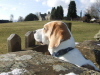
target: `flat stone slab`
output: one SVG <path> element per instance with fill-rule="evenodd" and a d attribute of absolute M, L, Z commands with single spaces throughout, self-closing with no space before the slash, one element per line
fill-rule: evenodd
<path fill-rule="evenodd" d="M 28 50 L 26 51 L 13 52 L 9 53 L 0 55 L 0 75 L 65 75 L 65 74 L 67 75 L 68 73 L 72 73 L 80 75 L 100 75 L 100 73 L 95 71 L 86 69 L 87 68 L 81 68 L 80 66 L 80 68 L 74 65 L 63 61 L 53 57 L 49 55 L 44 55 L 40 52 L 32 51 L 33 50 Z"/>

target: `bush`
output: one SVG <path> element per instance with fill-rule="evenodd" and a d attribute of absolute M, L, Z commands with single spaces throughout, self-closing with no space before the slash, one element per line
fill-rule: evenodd
<path fill-rule="evenodd" d="M 25 17 L 24 21 L 31 21 L 38 20 L 37 16 L 31 13 Z"/>
<path fill-rule="evenodd" d="M 88 22 L 89 23 L 91 18 L 90 14 L 85 14 L 85 16 L 83 18 L 83 22 Z"/>

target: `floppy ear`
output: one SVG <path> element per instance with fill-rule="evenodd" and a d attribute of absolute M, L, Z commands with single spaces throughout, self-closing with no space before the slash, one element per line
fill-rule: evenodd
<path fill-rule="evenodd" d="M 61 42 L 65 40 L 70 39 L 71 36 L 67 28 L 67 26 L 62 23 L 59 25 L 55 24 L 53 25 L 51 33 L 49 39 L 49 49 L 52 49 L 58 47 Z"/>

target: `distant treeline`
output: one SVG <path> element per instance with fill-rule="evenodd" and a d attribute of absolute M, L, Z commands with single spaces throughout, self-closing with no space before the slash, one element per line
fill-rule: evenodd
<path fill-rule="evenodd" d="M 8 23 L 12 21 L 6 20 L 0 20 L 0 23 Z"/>

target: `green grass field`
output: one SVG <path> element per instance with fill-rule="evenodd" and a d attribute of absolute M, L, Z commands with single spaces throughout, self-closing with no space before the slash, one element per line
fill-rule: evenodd
<path fill-rule="evenodd" d="M 0 24 L 0 54 L 6 53 L 7 51 L 7 39 L 10 35 L 11 34 L 16 33 L 14 34 L 18 34 L 21 38 L 22 44 L 22 49 L 25 48 L 25 44 L 24 46 L 25 40 L 25 36 L 26 32 L 35 30 L 43 27 L 44 24 L 48 22 L 49 21 L 30 21 L 26 22 L 22 22 L 12 23 L 8 23 Z M 99 24 L 91 23 L 85 23 L 74 21 L 63 21 L 66 22 L 71 22 L 72 24 L 72 33 L 75 39 L 75 41 L 80 42 L 84 41 L 85 40 L 96 40 L 93 38 L 96 33 L 100 30 L 100 25 Z"/>

